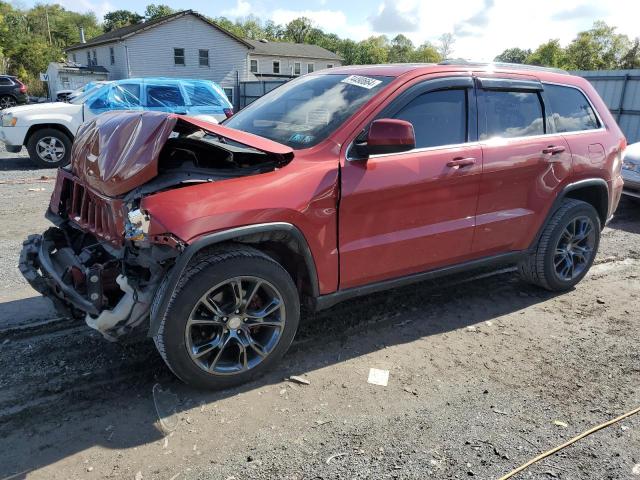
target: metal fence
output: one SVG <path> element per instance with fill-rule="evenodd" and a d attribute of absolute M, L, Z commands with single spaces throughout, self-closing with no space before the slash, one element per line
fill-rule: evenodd
<path fill-rule="evenodd" d="M 239 109 L 243 108 L 267 93 L 272 90 L 280 86 L 288 81 L 288 79 L 276 80 L 252 81 L 239 82 L 238 87 L 238 104 L 235 108 Z"/>
<path fill-rule="evenodd" d="M 584 71 L 570 72 L 583 77 L 593 85 L 608 107 L 630 143 L 640 142 L 640 69 L 630 70 Z"/>

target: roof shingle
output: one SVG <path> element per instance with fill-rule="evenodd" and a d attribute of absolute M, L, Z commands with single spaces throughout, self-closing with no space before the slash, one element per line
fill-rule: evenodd
<path fill-rule="evenodd" d="M 245 40 L 253 46 L 252 54 L 260 54 L 276 56 L 301 57 L 319 58 L 333 60 L 342 60 L 337 54 L 319 46 L 310 44 L 305 44 L 271 41 L 264 41 L 247 39 Z"/>
<path fill-rule="evenodd" d="M 191 10 L 185 10 L 166 16 L 133 25 L 129 25 L 115 30 L 110 31 L 98 36 L 92 38 L 83 43 L 77 43 L 66 48 L 66 51 L 76 50 L 111 42 L 117 41 L 134 34 L 182 16 L 193 15 L 199 18 L 213 27 L 221 31 L 251 49 L 252 45 L 247 41 L 237 36 L 217 25 L 198 13 Z"/>

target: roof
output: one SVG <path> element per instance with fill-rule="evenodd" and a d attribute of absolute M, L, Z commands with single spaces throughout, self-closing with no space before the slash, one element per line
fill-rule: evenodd
<path fill-rule="evenodd" d="M 343 66 L 317 72 L 317 74 L 335 74 L 381 76 L 399 77 L 404 75 L 413 76 L 435 73 L 460 72 L 487 73 L 497 73 L 537 78 L 543 81 L 553 81 L 553 79 L 563 82 L 571 75 L 562 70 L 528 65 L 496 63 L 474 63 L 461 61 L 456 63 L 448 62 L 437 64 L 422 63 L 418 64 L 388 64 Z"/>
<path fill-rule="evenodd" d="M 91 73 L 108 74 L 109 72 L 105 67 L 96 65 L 92 66 L 81 65 L 77 63 L 71 62 L 66 62 L 62 63 L 55 63 L 60 71 L 72 72 L 83 73 Z"/>
<path fill-rule="evenodd" d="M 247 39 L 246 41 L 252 45 L 253 49 L 252 54 L 268 55 L 286 57 L 302 57 L 326 59 L 338 61 L 342 59 L 335 53 L 316 45 L 273 41 L 255 40 Z"/>
<path fill-rule="evenodd" d="M 206 17 L 192 10 L 185 10 L 166 16 L 133 25 L 129 25 L 103 34 L 92 38 L 84 43 L 78 43 L 68 47 L 65 51 L 71 51 L 113 42 L 121 40 L 136 34 L 166 23 L 175 19 L 190 15 L 194 16 L 249 48 L 254 48 L 249 42 L 237 36 L 206 18 Z"/>

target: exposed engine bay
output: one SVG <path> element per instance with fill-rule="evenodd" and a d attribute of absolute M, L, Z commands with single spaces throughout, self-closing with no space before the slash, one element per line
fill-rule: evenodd
<path fill-rule="evenodd" d="M 169 232 L 140 208 L 143 197 L 170 189 L 185 188 L 191 185 L 268 172 L 283 166 L 291 160 L 293 154 L 282 145 L 241 132 L 187 118 L 156 112 L 119 112 L 103 115 L 82 126 L 73 147 L 71 167 L 59 170 L 47 215 L 55 226 L 40 235 L 32 235 L 24 243 L 19 266 L 24 276 L 37 291 L 52 299 L 57 308 L 65 314 L 84 316 L 87 324 L 112 341 L 125 335 L 148 319 L 151 306 L 163 280 L 187 244 Z M 272 148 L 261 149 L 262 144 Z M 243 140 L 257 146 L 246 145 Z"/>

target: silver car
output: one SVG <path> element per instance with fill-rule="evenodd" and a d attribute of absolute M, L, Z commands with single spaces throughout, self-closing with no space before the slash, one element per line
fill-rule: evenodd
<path fill-rule="evenodd" d="M 624 154 L 622 170 L 622 176 L 624 181 L 623 194 L 633 197 L 638 200 L 640 200 L 640 142 L 638 142 L 628 146 Z"/>

